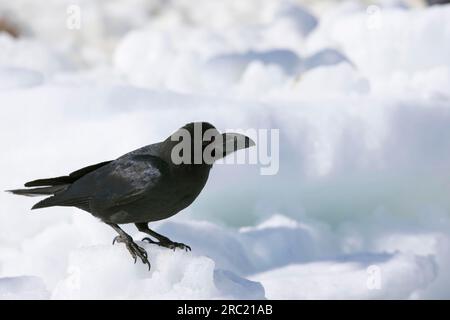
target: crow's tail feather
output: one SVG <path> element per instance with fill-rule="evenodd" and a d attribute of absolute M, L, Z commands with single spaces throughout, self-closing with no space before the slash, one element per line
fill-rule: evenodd
<path fill-rule="evenodd" d="M 101 163 L 100 163 L 83 168 L 76 171 L 67 176 L 63 176 L 52 178 L 40 179 L 28 182 L 25 185 L 25 187 L 30 187 L 53 186 L 60 186 L 69 184 L 73 183 L 77 180 L 85 175 L 98 169 L 112 162 L 113 161 L 106 161 Z"/>
<path fill-rule="evenodd" d="M 32 187 L 51 186 L 57 186 L 66 185 L 74 182 L 75 180 L 69 176 L 61 176 L 61 177 L 42 179 L 36 180 L 25 183 L 25 187 Z"/>
<path fill-rule="evenodd" d="M 68 185 L 57 185 L 59 186 L 54 186 L 37 188 L 25 189 L 7 190 L 7 192 L 13 193 L 13 194 L 32 197 L 37 196 L 53 195 L 58 192 L 63 191 L 67 189 Z"/>
<path fill-rule="evenodd" d="M 38 196 L 52 196 L 39 202 L 31 208 L 36 209 L 48 207 L 56 205 L 55 200 L 55 195 L 60 192 L 64 191 L 68 188 L 69 184 L 64 185 L 60 185 L 47 187 L 24 189 L 8 190 L 8 192 L 18 195 L 33 197 Z"/>
<path fill-rule="evenodd" d="M 37 203 L 32 209 L 36 209 L 60 205 L 71 206 L 76 206 L 82 208 L 90 206 L 87 198 L 73 199 L 70 201 L 62 202 L 59 196 L 72 184 L 82 177 L 94 171 L 111 163 L 113 161 L 106 161 L 100 163 L 85 167 L 69 174 L 68 176 L 63 176 L 52 178 L 40 179 L 28 182 L 24 185 L 29 189 L 23 189 L 9 190 L 6 191 L 18 195 L 33 197 L 36 196 L 51 196 Z"/>
<path fill-rule="evenodd" d="M 32 210 L 44 208 L 51 207 L 57 205 L 57 204 L 55 201 L 56 196 L 52 196 L 50 197 L 45 199 L 37 203 L 31 208 Z"/>

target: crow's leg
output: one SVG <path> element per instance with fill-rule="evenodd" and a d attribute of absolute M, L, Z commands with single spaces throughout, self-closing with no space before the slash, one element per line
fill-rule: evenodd
<path fill-rule="evenodd" d="M 117 242 L 125 244 L 132 257 L 134 258 L 135 262 L 136 263 L 138 256 L 142 261 L 143 263 L 148 265 L 149 266 L 149 270 L 151 269 L 151 265 L 149 261 L 148 260 L 148 256 L 146 250 L 136 244 L 133 240 L 131 236 L 130 236 L 121 229 L 118 225 L 114 224 L 106 223 L 110 226 L 120 235 L 113 240 L 113 245 Z"/>
<path fill-rule="evenodd" d="M 188 251 L 191 251 L 191 247 L 182 243 L 173 242 L 168 238 L 153 231 L 149 229 L 148 224 L 149 223 L 139 223 L 135 224 L 138 229 L 138 230 L 151 236 L 157 239 L 159 241 L 157 242 L 149 238 L 145 238 L 141 241 L 144 241 L 161 246 L 167 248 L 172 249 L 175 251 L 177 248 Z"/>

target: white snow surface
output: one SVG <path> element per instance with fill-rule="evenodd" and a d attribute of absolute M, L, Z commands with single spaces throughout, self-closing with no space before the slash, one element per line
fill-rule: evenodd
<path fill-rule="evenodd" d="M 152 224 L 156 231 L 194 248 L 191 253 L 167 250 L 139 242 L 144 236 L 131 225 L 123 226 L 149 253 L 152 269 L 133 261 L 122 244 L 111 245 L 115 232 L 85 212 L 70 208 L 53 208 L 32 212 L 28 209 L 38 200 L 0 193 L 0 299 L 408 299 L 450 298 L 450 29 L 450 5 L 419 9 L 396 1 L 381 1 L 375 11 L 359 1 L 342 1 L 308 7 L 303 1 L 251 0 L 216 1 L 202 0 L 193 7 L 189 0 L 161 1 L 126 0 L 102 1 L 48 1 L 44 7 L 29 0 L 0 2 L 0 13 L 20 27 L 21 36 L 17 39 L 0 32 L 0 173 L 2 190 L 16 188 L 31 179 L 64 175 L 84 166 L 115 158 L 131 150 L 161 140 L 188 121 L 209 121 L 220 129 L 280 129 L 279 173 L 263 177 L 259 165 L 216 165 L 205 189 L 193 205 L 169 220 Z M 66 8 L 74 3 L 80 6 L 83 18 L 81 30 L 66 29 Z"/>

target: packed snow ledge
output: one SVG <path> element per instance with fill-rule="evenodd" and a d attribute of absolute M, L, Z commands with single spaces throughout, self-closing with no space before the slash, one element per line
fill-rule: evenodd
<path fill-rule="evenodd" d="M 438 275 L 437 263 L 432 255 L 417 255 L 410 253 L 366 253 L 335 256 L 323 257 L 323 252 L 333 248 L 332 238 L 319 228 L 298 223 L 288 218 L 278 215 L 257 226 L 234 231 L 207 222 L 170 222 L 161 224 L 157 230 L 193 246 L 193 252 L 174 251 L 139 242 L 148 251 L 152 267 L 150 273 L 147 266 L 139 263 L 135 265 L 125 248 L 120 245 L 113 246 L 109 244 L 77 247 L 77 237 L 100 232 L 104 225 L 97 223 L 89 230 L 79 229 L 84 225 L 79 221 L 50 228 L 27 242 L 20 250 L 10 252 L 10 259 L 2 262 L 3 272 L 10 274 L 26 274 L 34 276 L 14 276 L 0 279 L 0 298 L 5 299 L 25 298 L 32 299 L 264 299 L 322 299 L 421 298 Z M 416 243 L 439 241 L 439 235 L 416 237 Z M 395 238 L 396 245 L 408 245 L 408 235 Z"/>

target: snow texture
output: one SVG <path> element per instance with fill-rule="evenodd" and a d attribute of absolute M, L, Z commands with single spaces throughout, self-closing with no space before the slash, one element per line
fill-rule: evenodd
<path fill-rule="evenodd" d="M 165 250 L 145 243 L 153 268 L 149 273 L 144 265 L 134 263 L 123 245 L 112 246 L 113 230 L 86 213 L 72 208 L 54 208 L 29 212 L 36 199 L 0 193 L 0 299 L 353 299 L 411 299 L 450 298 L 450 23 L 450 5 L 420 8 L 396 1 L 382 1 L 372 8 L 359 1 L 320 2 L 264 0 L 200 1 L 193 7 L 188 0 L 162 1 L 135 0 L 131 1 L 47 1 L 45 7 L 28 0 L 0 2 L 0 12 L 21 29 L 19 39 L 0 32 L 0 172 L 2 190 L 15 188 L 32 179 L 63 175 L 87 165 L 113 159 L 136 148 L 161 140 L 186 123 L 199 120 L 211 122 L 221 130 L 254 128 L 280 129 L 279 173 L 266 176 L 260 174 L 261 165 L 218 165 L 212 170 L 209 182 L 196 202 L 177 216 L 150 226 L 175 241 L 187 243 L 194 249 L 191 253 Z M 74 2 L 80 6 L 83 18 L 80 30 L 66 29 L 66 8 Z M 123 226 L 137 241 L 145 237 L 132 226 Z"/>

